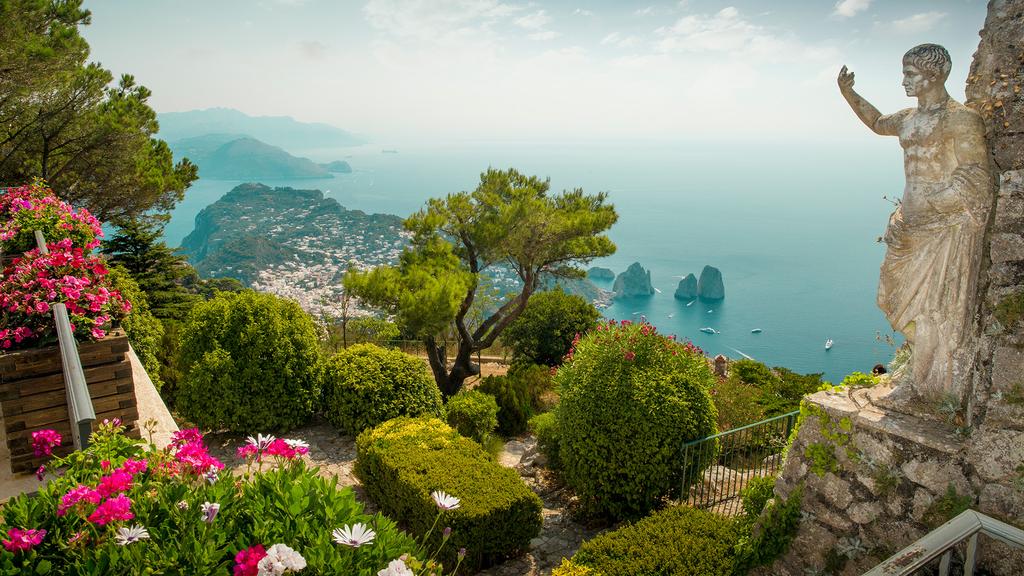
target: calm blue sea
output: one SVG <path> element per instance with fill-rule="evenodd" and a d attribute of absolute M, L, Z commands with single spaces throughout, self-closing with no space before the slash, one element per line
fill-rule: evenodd
<path fill-rule="evenodd" d="M 327 180 L 265 181 L 269 185 L 321 189 L 349 209 L 407 215 L 419 209 L 428 198 L 474 188 L 480 172 L 490 165 L 550 177 L 553 190 L 581 187 L 588 192 L 607 191 L 621 218 L 609 234 L 619 248 L 615 255 L 593 263 L 620 272 L 635 260 L 651 271 L 653 285 L 662 292 L 644 300 L 618 301 L 603 313 L 614 319 L 636 319 L 642 314 L 662 331 L 690 339 L 711 354 L 747 355 L 765 363 L 805 372 L 822 372 L 833 382 L 854 370 L 866 371 L 890 359 L 894 350 L 883 338 L 892 331 L 875 304 L 878 270 L 885 248 L 876 242 L 892 208 L 881 196 L 899 196 L 903 183 L 901 154 L 895 140 L 858 143 L 775 144 L 770 142 L 747 143 L 605 144 L 584 143 L 490 144 L 397 147 L 398 154 L 383 154 L 380 146 L 326 150 L 293 151 L 320 161 L 346 159 L 355 172 Z M 170 245 L 177 245 L 192 229 L 196 213 L 240 182 L 199 180 L 173 214 L 164 236 Z M 717 305 L 679 302 L 672 297 L 680 277 L 691 272 L 698 275 L 706 263 L 720 268 L 725 279 L 726 299 Z M 721 331 L 713 336 L 699 331 L 705 325 Z M 825 352 L 824 341 L 833 338 L 834 349 Z"/>

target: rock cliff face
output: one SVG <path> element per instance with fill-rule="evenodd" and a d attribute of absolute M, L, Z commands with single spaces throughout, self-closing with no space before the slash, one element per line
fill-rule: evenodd
<path fill-rule="evenodd" d="M 613 286 L 614 298 L 646 297 L 655 293 L 653 286 L 651 284 L 650 272 L 644 269 L 638 262 L 635 262 L 628 267 L 626 271 L 618 275 Z"/>
<path fill-rule="evenodd" d="M 698 279 L 691 273 L 680 280 L 680 281 L 674 294 L 675 299 L 690 301 L 697 297 L 698 293 Z"/>
<path fill-rule="evenodd" d="M 709 266 L 705 266 L 702 271 L 697 286 L 697 296 L 705 300 L 719 300 L 724 299 L 725 295 L 724 283 L 721 271 L 715 267 Z"/>
<path fill-rule="evenodd" d="M 615 279 L 615 273 L 610 269 L 602 267 L 592 267 L 587 271 L 587 275 L 590 279 L 600 281 L 611 281 Z"/>

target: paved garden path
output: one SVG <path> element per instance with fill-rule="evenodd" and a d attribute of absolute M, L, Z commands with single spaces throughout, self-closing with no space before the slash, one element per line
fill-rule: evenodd
<path fill-rule="evenodd" d="M 545 468 L 537 465 L 538 455 L 535 438 L 527 437 L 508 442 L 499 457 L 499 462 L 518 471 L 527 485 L 539 495 L 543 503 L 543 526 L 541 534 L 531 542 L 530 550 L 525 554 L 482 572 L 480 576 L 532 576 L 549 575 L 553 567 L 560 565 L 562 557 L 570 557 L 583 541 L 595 536 L 600 530 L 586 527 L 572 520 L 567 511 L 572 502 L 570 494 Z M 310 451 L 306 458 L 309 463 L 320 467 L 320 475 L 337 477 L 339 486 L 352 486 L 370 514 L 377 510 L 376 505 L 366 497 L 352 471 L 356 455 L 355 438 L 339 434 L 330 424 L 319 422 L 292 431 L 286 437 L 301 439 L 309 443 Z M 213 434 L 205 436 L 211 454 L 225 463 L 226 467 L 238 471 L 244 470 L 245 464 L 237 458 L 235 451 L 244 441 L 244 437 L 236 434 Z"/>

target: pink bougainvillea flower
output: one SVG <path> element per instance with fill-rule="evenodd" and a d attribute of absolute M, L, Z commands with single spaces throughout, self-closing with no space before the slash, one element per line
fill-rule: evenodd
<path fill-rule="evenodd" d="M 32 433 L 32 440 L 33 450 L 36 457 L 47 456 L 52 455 L 53 449 L 61 444 L 62 440 L 62 436 L 54 430 L 50 429 L 44 429 Z"/>
<path fill-rule="evenodd" d="M 89 522 L 99 525 L 104 525 L 114 521 L 123 520 L 130 520 L 134 518 L 134 514 L 130 510 L 132 502 L 125 494 L 119 494 L 118 496 L 110 498 L 101 503 L 96 509 L 88 518 Z"/>
<path fill-rule="evenodd" d="M 257 544 L 246 549 L 239 551 L 235 557 L 235 565 L 233 571 L 233 576 L 257 576 L 259 572 L 258 563 L 268 554 L 262 545 Z"/>
<path fill-rule="evenodd" d="M 41 543 L 46 534 L 46 530 L 26 529 L 10 528 L 7 533 L 8 539 L 3 541 L 3 545 L 8 551 L 13 552 L 25 551 L 30 550 Z"/>

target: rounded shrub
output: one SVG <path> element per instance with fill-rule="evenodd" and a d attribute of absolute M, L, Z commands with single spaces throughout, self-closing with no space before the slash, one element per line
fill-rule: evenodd
<path fill-rule="evenodd" d="M 443 407 L 439 389 L 429 374 L 425 363 L 420 359 L 397 350 L 383 348 L 370 344 L 359 344 L 339 352 L 327 360 L 324 367 L 324 395 L 323 408 L 325 417 L 338 428 L 349 434 L 355 435 L 382 422 L 400 416 L 441 416 Z"/>
<path fill-rule="evenodd" d="M 561 469 L 561 464 L 559 455 L 560 435 L 556 406 L 554 411 L 541 414 L 529 419 L 529 429 L 536 436 L 538 448 L 547 460 L 547 467 L 554 470 Z"/>
<path fill-rule="evenodd" d="M 649 323 L 604 323 L 579 340 L 554 378 L 561 394 L 561 402 L 556 412 L 561 436 L 559 454 L 566 481 L 593 513 L 618 519 L 642 516 L 657 507 L 664 497 L 678 494 L 684 470 L 682 445 L 686 442 L 714 434 L 716 414 L 709 392 L 715 379 L 701 350 L 689 343 L 677 343 L 673 337 L 660 336 Z M 701 460 L 687 465 L 687 478 L 699 477 L 700 469 L 709 463 Z"/>
<path fill-rule="evenodd" d="M 463 391 L 449 399 L 445 407 L 447 423 L 462 435 L 483 444 L 493 433 L 498 425 L 498 418 L 499 408 L 493 396 L 477 390 Z"/>
<path fill-rule="evenodd" d="M 513 367 L 507 375 L 485 377 L 477 389 L 494 397 L 500 409 L 498 416 L 498 433 L 508 438 L 526 432 L 528 419 L 537 412 L 540 406 L 542 393 L 551 388 L 550 368 L 544 366 L 525 364 L 521 364 Z"/>
<path fill-rule="evenodd" d="M 560 289 L 537 293 L 529 298 L 525 309 L 502 333 L 502 341 L 512 349 L 514 363 L 541 364 L 551 367 L 560 364 L 577 334 L 585 333 L 595 327 L 601 313 L 589 302 L 580 296 L 567 294 Z"/>
<path fill-rule="evenodd" d="M 210 300 L 196 305 L 189 314 L 180 332 L 180 367 L 183 374 L 176 397 L 176 404 L 181 414 L 203 428 L 242 431 L 284 431 L 305 423 L 312 414 L 315 400 L 319 399 L 320 355 L 316 329 L 312 318 L 293 301 L 262 293 L 247 290 L 235 293 L 220 293 Z"/>

